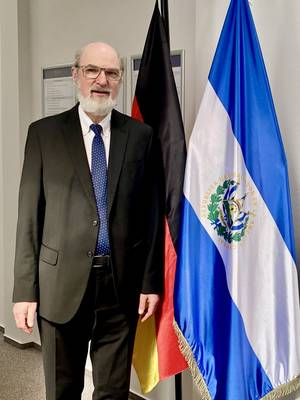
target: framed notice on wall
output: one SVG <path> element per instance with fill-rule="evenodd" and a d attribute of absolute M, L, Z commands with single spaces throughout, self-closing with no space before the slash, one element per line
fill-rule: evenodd
<path fill-rule="evenodd" d="M 176 50 L 171 52 L 171 63 L 178 95 L 179 100 L 181 109 L 182 115 L 184 115 L 184 50 Z M 141 61 L 141 55 L 136 56 L 132 56 L 131 59 L 131 103 L 134 97 L 137 80 L 138 75 Z"/>
<path fill-rule="evenodd" d="M 54 115 L 72 108 L 77 103 L 75 85 L 72 78 L 72 64 L 67 65 L 51 66 L 42 68 L 43 108 L 43 115 L 46 116 Z M 126 90 L 126 70 L 124 70 L 123 83 L 121 84 L 118 96 L 116 109 L 121 112 L 125 112 L 126 96 L 125 98 Z M 123 64 L 126 65 L 125 59 Z"/>
<path fill-rule="evenodd" d="M 76 97 L 75 88 L 72 77 L 71 69 L 72 65 L 65 65 L 46 67 L 42 69 L 43 91 L 43 115 L 46 116 L 57 114 L 71 108 L 75 105 L 76 101 Z"/>

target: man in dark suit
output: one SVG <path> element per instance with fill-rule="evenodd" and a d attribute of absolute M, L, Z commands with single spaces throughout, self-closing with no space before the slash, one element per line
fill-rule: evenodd
<path fill-rule="evenodd" d="M 138 313 L 144 322 L 155 312 L 162 288 L 163 228 L 160 176 L 160 157 L 155 137 L 150 127 L 114 110 L 117 95 L 122 78 L 122 63 L 116 51 L 106 43 L 90 43 L 77 53 L 72 71 L 80 105 L 58 115 L 45 118 L 31 124 L 26 143 L 24 163 L 20 187 L 15 267 L 14 314 L 17 326 L 28 333 L 32 332 L 34 317 L 37 311 L 43 353 L 47 400 L 76 400 L 81 398 L 84 382 L 84 372 L 89 340 L 94 386 L 93 400 L 127 400 L 133 344 Z"/>

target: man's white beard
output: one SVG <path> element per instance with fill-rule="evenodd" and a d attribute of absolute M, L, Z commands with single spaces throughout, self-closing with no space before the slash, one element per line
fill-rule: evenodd
<path fill-rule="evenodd" d="M 92 114 L 96 116 L 105 116 L 109 114 L 116 105 L 117 103 L 116 99 L 112 99 L 111 94 L 106 98 L 100 98 L 94 99 L 89 96 L 86 97 L 82 95 L 80 88 L 77 84 L 76 87 L 76 91 L 77 97 L 80 103 L 83 110 L 88 113 Z"/>

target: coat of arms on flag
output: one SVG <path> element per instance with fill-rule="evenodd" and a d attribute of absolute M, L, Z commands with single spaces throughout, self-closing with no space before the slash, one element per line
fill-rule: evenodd
<path fill-rule="evenodd" d="M 243 237 L 249 232 L 255 221 L 257 202 L 254 191 L 249 182 L 244 182 L 239 175 L 230 174 L 221 178 L 219 182 L 214 182 L 208 191 L 203 197 L 201 205 L 201 216 L 208 219 L 212 227 L 225 244 L 233 245 L 241 242 Z"/>

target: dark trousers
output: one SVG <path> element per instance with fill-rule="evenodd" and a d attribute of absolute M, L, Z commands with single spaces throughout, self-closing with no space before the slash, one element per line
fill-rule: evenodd
<path fill-rule="evenodd" d="M 80 400 L 84 385 L 84 374 L 89 340 L 90 342 L 90 354 L 92 363 L 94 390 L 92 400 L 128 400 L 131 364 L 137 317 L 129 319 L 118 303 L 115 293 L 112 275 L 110 267 L 100 268 L 93 267 L 85 295 L 78 311 L 71 321 L 64 324 L 54 324 L 39 317 L 39 324 L 43 354 L 46 388 L 46 400 Z"/>

